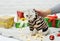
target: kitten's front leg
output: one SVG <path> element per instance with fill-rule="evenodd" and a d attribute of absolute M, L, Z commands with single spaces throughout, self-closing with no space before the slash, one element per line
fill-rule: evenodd
<path fill-rule="evenodd" d="M 41 35 L 43 35 L 42 29 L 37 32 Z"/>
<path fill-rule="evenodd" d="M 44 33 L 43 30 L 38 31 L 39 33 L 45 36 L 45 35 L 49 34 L 49 29 L 47 29 Z"/>
<path fill-rule="evenodd" d="M 37 30 L 32 27 L 30 27 L 30 32 L 32 36 L 35 36 L 37 32 Z"/>
<path fill-rule="evenodd" d="M 47 31 L 43 32 L 44 35 L 48 35 L 49 33 L 49 28 Z"/>
<path fill-rule="evenodd" d="M 33 36 L 37 35 L 32 31 L 30 31 L 31 35 Z"/>

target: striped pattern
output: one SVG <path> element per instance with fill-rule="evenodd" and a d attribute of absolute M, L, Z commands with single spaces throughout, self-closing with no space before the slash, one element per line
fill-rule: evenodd
<path fill-rule="evenodd" d="M 35 15 L 35 18 L 33 20 L 29 20 L 30 30 L 31 31 L 33 31 L 35 29 L 38 31 L 42 29 L 43 31 L 44 32 L 48 30 L 48 26 L 47 25 L 41 16 Z"/>

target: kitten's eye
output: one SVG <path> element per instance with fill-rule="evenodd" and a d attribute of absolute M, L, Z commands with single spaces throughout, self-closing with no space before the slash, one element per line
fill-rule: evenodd
<path fill-rule="evenodd" d="M 27 17 L 29 16 L 27 15 L 26 15 Z"/>

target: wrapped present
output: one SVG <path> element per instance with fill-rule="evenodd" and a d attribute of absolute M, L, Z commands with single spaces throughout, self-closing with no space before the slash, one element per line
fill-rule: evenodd
<path fill-rule="evenodd" d="M 24 19 L 24 13 L 21 11 L 17 11 L 17 22 L 15 23 L 15 27 L 18 28 L 23 28 L 28 26 L 28 21 L 27 21 L 25 17 Z"/>
<path fill-rule="evenodd" d="M 59 24 L 60 26 L 60 18 L 59 20 L 58 16 L 54 15 L 52 16 L 48 16 L 44 18 L 45 22 L 47 23 L 49 27 L 58 27 L 56 28 L 60 27 Z"/>
<path fill-rule="evenodd" d="M 22 22 L 16 22 L 15 25 L 16 28 L 24 28 L 29 26 L 28 23 Z"/>
<path fill-rule="evenodd" d="M 1 16 L 0 19 L 0 27 L 9 28 L 11 28 L 14 24 L 14 17 L 12 16 Z"/>
<path fill-rule="evenodd" d="M 56 27 L 60 28 L 60 20 L 59 17 L 56 21 Z"/>
<path fill-rule="evenodd" d="M 26 19 L 25 17 L 24 19 L 24 12 L 20 11 L 17 11 L 17 22 L 15 23 L 15 27 L 18 28 L 23 28 L 28 26 L 29 25 L 27 20 Z"/>
<path fill-rule="evenodd" d="M 17 28 L 22 28 L 30 26 L 29 25 L 28 21 L 24 18 L 22 18 L 17 22 L 15 24 L 16 29 Z"/>
<path fill-rule="evenodd" d="M 15 25 L 16 28 L 19 28 L 20 24 L 19 22 L 16 22 Z"/>

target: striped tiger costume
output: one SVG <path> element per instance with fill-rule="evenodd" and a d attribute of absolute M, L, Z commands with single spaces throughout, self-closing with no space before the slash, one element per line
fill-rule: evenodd
<path fill-rule="evenodd" d="M 42 32 L 43 32 L 46 34 L 48 33 L 48 27 L 44 20 L 43 20 L 43 17 L 42 17 L 38 15 L 37 12 L 36 12 L 33 10 L 29 12 L 29 14 L 26 13 L 27 15 L 29 15 L 29 14 L 33 14 L 33 12 L 32 11 L 34 11 L 35 15 L 34 15 L 35 17 L 32 20 L 28 20 L 30 26 L 29 28 L 30 28 L 30 30 L 33 34 L 37 33 L 38 31 L 42 30 Z M 34 32 L 34 29 L 37 30 Z M 32 12 L 32 13 L 31 13 Z M 28 16 L 29 17 L 29 16 Z M 31 16 L 30 17 L 31 17 Z M 45 33 L 46 32 L 46 33 Z"/>

